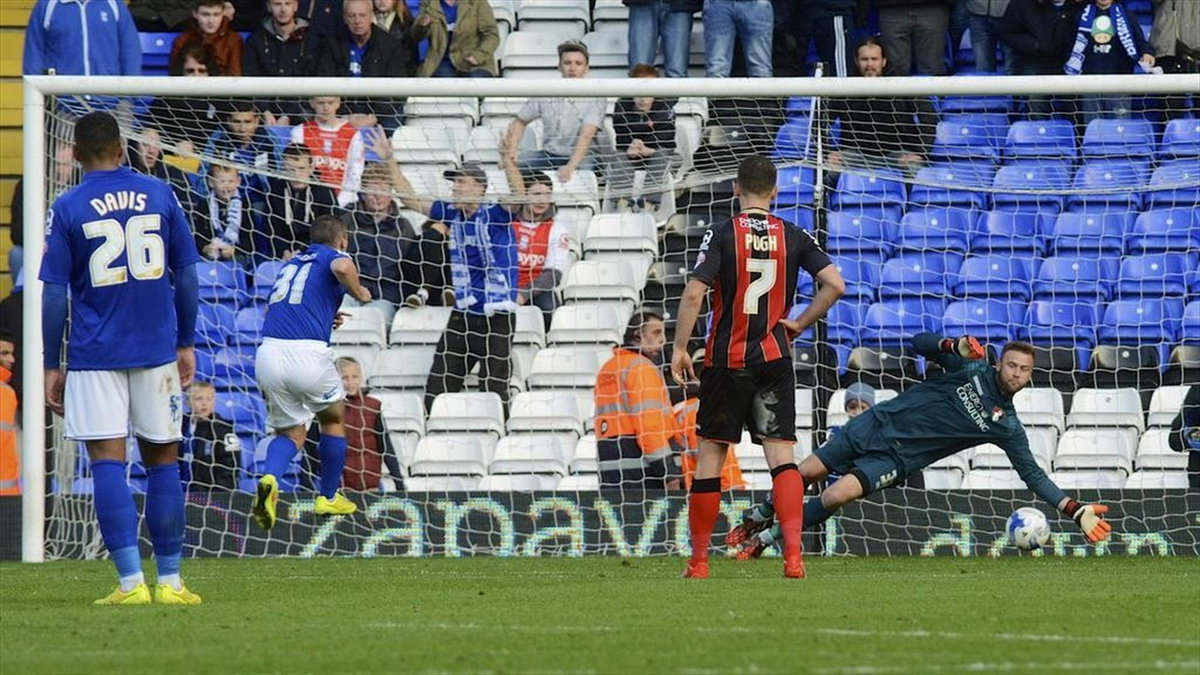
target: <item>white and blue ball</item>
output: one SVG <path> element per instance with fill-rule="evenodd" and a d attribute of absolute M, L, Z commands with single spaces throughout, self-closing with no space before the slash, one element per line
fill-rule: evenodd
<path fill-rule="evenodd" d="M 1016 548 L 1026 551 L 1037 550 L 1048 541 L 1050 534 L 1050 528 L 1046 517 L 1040 510 L 1030 507 L 1021 507 L 1008 518 L 1006 530 L 1010 540 Z"/>

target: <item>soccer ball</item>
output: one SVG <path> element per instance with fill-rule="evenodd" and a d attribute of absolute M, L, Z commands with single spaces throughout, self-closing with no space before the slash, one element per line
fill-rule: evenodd
<path fill-rule="evenodd" d="M 1037 550 L 1049 540 L 1050 529 L 1047 519 L 1040 510 L 1030 507 L 1021 507 L 1008 518 L 1006 530 L 1012 542 L 1017 549 L 1028 551 Z"/>

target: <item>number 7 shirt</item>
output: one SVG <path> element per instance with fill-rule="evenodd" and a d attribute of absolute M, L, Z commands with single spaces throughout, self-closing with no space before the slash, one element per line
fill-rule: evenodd
<path fill-rule="evenodd" d="M 178 329 L 171 274 L 199 261 L 189 224 L 172 188 L 163 181 L 122 168 L 87 172 L 79 185 L 57 198 L 47 216 L 46 246 L 39 277 L 44 283 L 69 285 L 71 317 L 67 364 L 69 370 L 118 370 L 158 366 L 175 361 Z"/>
<path fill-rule="evenodd" d="M 706 366 L 740 369 L 792 356 L 781 321 L 787 316 L 793 304 L 801 267 L 813 276 L 830 264 L 830 259 L 809 234 L 795 224 L 758 209 L 751 209 L 713 226 L 705 233 L 690 277 L 712 287 L 713 316 L 706 347 Z"/>

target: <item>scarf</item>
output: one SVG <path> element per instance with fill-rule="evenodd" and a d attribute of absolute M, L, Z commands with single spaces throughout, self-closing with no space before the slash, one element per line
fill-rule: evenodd
<path fill-rule="evenodd" d="M 1082 72 L 1085 51 L 1090 40 L 1091 27 L 1097 8 L 1094 4 L 1089 4 L 1085 9 L 1080 18 L 1076 39 L 1070 56 L 1064 67 L 1065 74 L 1077 75 Z M 1114 2 L 1109 9 L 1116 31 L 1117 37 L 1131 60 L 1137 62 L 1140 56 L 1124 10 L 1119 2 Z"/>
<path fill-rule="evenodd" d="M 299 220 L 303 223 L 311 223 L 315 218 L 313 210 L 313 200 L 312 189 L 307 187 L 299 191 L 294 190 L 289 183 L 286 187 L 286 192 L 284 202 L 285 212 L 284 216 L 285 222 L 290 225 L 296 221 L 297 219 L 294 213 L 293 201 L 303 201 L 303 213 Z M 296 193 L 301 192 L 302 196 Z"/>
<path fill-rule="evenodd" d="M 467 246 L 477 246 L 482 252 L 484 262 L 483 313 L 489 317 L 496 312 L 515 312 L 517 307 L 513 285 L 509 277 L 509 261 L 502 257 L 498 246 L 492 243 L 490 228 L 497 223 L 480 222 L 474 219 L 465 220 L 467 214 L 463 214 L 464 221 L 451 224 L 450 267 L 456 298 L 456 308 L 465 310 L 477 305 L 480 300 L 476 295 L 466 250 Z M 466 228 L 472 228 L 477 242 L 467 243 L 468 233 Z M 481 205 L 474 215 L 479 216 L 486 210 Z"/>
<path fill-rule="evenodd" d="M 242 199 L 240 195 L 236 195 L 228 202 L 225 219 L 223 223 L 220 214 L 220 205 L 214 192 L 210 193 L 208 201 L 209 215 L 214 238 L 219 239 L 232 246 L 236 247 L 239 243 L 242 212 Z"/>

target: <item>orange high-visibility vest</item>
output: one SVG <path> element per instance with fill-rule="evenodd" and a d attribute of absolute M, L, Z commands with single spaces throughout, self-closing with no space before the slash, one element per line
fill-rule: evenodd
<path fill-rule="evenodd" d="M 20 495 L 20 456 L 16 441 L 17 431 L 16 421 L 17 399 L 14 389 L 6 383 L 12 375 L 7 369 L 0 367 L 0 495 Z"/>
<path fill-rule="evenodd" d="M 689 398 L 676 405 L 674 409 L 678 426 L 684 439 L 684 451 L 682 461 L 682 468 L 685 488 L 690 489 L 696 464 L 699 447 L 699 440 L 696 434 L 696 417 L 699 407 L 699 398 Z M 744 489 L 746 485 L 732 446 L 727 453 L 721 472 L 721 490 Z"/>
<path fill-rule="evenodd" d="M 678 435 L 666 383 L 659 368 L 635 349 L 614 348 L 614 356 L 602 366 L 597 376 L 595 388 L 595 426 L 597 438 L 636 437 L 645 461 L 659 460 L 671 454 L 671 440 Z M 635 467 L 600 466 L 601 470 L 618 470 Z M 637 461 L 641 465 L 643 460 L 619 460 L 628 462 Z"/>

